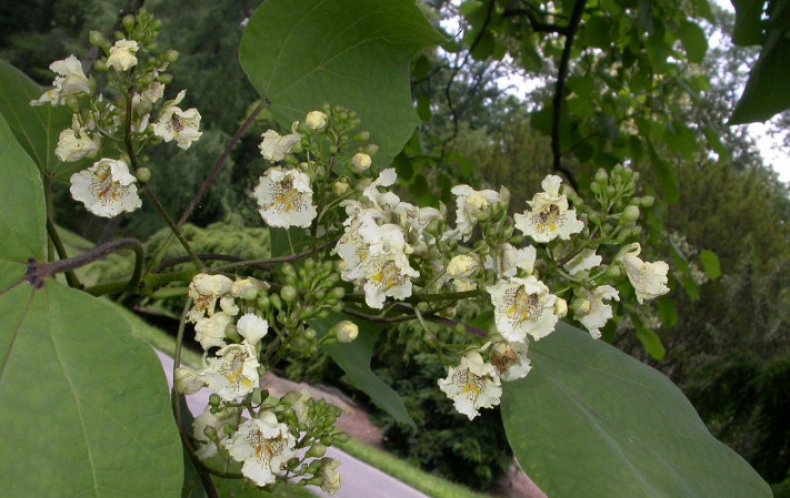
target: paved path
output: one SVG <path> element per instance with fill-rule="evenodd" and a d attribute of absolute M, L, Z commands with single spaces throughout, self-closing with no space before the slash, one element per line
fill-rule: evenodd
<path fill-rule="evenodd" d="M 358 459 L 334 448 L 329 448 L 326 455 L 341 461 L 340 469 L 343 481 L 342 487 L 333 497 L 338 498 L 430 498 L 424 494 Z M 190 411 L 196 416 L 203 412 L 208 403 L 209 390 L 203 389 L 197 394 L 186 397 Z M 172 385 L 172 376 L 173 360 L 165 354 L 157 351 L 169 384 Z M 325 497 L 327 496 L 317 488 L 308 486 L 309 490 L 318 496 Z"/>

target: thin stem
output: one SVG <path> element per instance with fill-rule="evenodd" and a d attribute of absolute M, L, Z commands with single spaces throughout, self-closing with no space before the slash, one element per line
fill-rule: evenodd
<path fill-rule="evenodd" d="M 58 234 L 54 224 L 49 217 L 47 220 L 47 229 L 50 239 L 54 246 L 60 260 L 64 260 L 68 259 L 68 256 L 64 246 Z M 73 288 L 82 288 L 82 285 L 76 275 L 72 270 L 64 271 L 68 285 Z"/>
<path fill-rule="evenodd" d="M 264 98 L 253 110 L 240 127 L 232 138 L 216 161 L 197 193 L 193 198 L 187 208 L 178 220 L 177 227 L 180 229 L 187 221 L 205 195 L 231 153 L 235 148 L 243 135 L 252 124 L 262 110 L 271 105 L 271 103 L 268 99 Z"/>
<path fill-rule="evenodd" d="M 183 271 L 170 272 L 161 274 L 149 274 L 142 278 L 137 289 L 139 291 L 156 288 L 172 282 L 187 282 L 191 280 L 197 272 L 193 270 L 185 270 Z M 101 284 L 85 289 L 86 292 L 92 295 L 98 296 L 114 294 L 126 290 L 130 283 L 124 280 L 120 280 Z"/>
<path fill-rule="evenodd" d="M 414 294 L 410 300 L 413 301 L 422 302 L 441 301 L 458 300 L 480 296 L 482 291 L 476 289 L 474 290 L 448 293 L 426 294 Z"/>
<path fill-rule="evenodd" d="M 149 184 L 145 186 L 144 192 L 152 203 L 162 219 L 164 220 L 190 257 L 198 272 L 202 270 L 203 265 L 199 258 L 184 237 L 179 228 L 174 221 L 166 211 L 151 189 Z"/>

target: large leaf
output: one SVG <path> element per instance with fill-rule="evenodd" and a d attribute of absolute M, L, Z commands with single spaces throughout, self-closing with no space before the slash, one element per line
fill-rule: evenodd
<path fill-rule="evenodd" d="M 0 488 L 4 497 L 39 497 L 78 496 L 82 497 L 177 496 L 181 487 L 182 471 L 180 441 L 171 416 L 166 380 L 152 349 L 133 336 L 129 325 L 109 304 L 51 280 L 39 291 L 23 280 L 29 258 L 43 259 L 46 238 L 43 193 L 36 167 L 14 137 L 4 118 L 0 115 L 0 196 L 5 204 L 0 213 L 0 321 L 0 452 Z"/>
<path fill-rule="evenodd" d="M 591 339 L 587 333 L 562 323 L 552 335 L 535 343 L 530 352 L 534 368 L 525 379 L 504 385 L 502 415 L 509 442 L 522 467 L 546 494 L 553 498 L 578 497 L 721 498 L 767 498 L 771 496 L 770 488 L 742 458 L 711 436 L 692 406 L 679 389 L 660 373 L 603 342 Z"/>
<path fill-rule="evenodd" d="M 40 97 L 44 90 L 23 73 L 3 60 L 0 60 L 0 113 L 4 116 L 17 140 L 42 171 L 48 171 L 60 174 L 65 167 L 54 154 L 60 131 L 69 127 L 71 120 L 71 112 L 67 106 L 53 107 L 49 105 L 32 107 L 29 102 Z"/>
<path fill-rule="evenodd" d="M 380 326 L 365 322 L 359 322 L 359 334 L 356 340 L 350 343 L 337 343 L 325 347 L 332 358 L 344 371 L 350 384 L 369 396 L 373 403 L 393 417 L 397 422 L 415 427 L 415 423 L 409 414 L 400 395 L 373 372 L 370 366 L 373 348 L 382 330 Z M 328 318 L 312 320 L 311 325 L 322 334 L 326 333 L 340 320 L 347 317 L 333 315 Z"/>
<path fill-rule="evenodd" d="M 308 111 L 319 108 L 325 103 L 344 106 L 357 112 L 362 120 L 362 128 L 371 132 L 371 141 L 381 147 L 373 160 L 380 168 L 388 165 L 405 144 L 420 121 L 412 105 L 409 74 L 411 58 L 422 48 L 440 43 L 443 39 L 431 26 L 412 0 L 267 0 L 253 15 L 241 41 L 240 58 L 242 66 L 252 83 L 262 96 L 271 100 L 273 114 L 285 127 L 295 120 L 302 120 Z"/>

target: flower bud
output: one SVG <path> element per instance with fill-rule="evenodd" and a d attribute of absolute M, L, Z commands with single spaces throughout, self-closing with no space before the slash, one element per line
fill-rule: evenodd
<path fill-rule="evenodd" d="M 349 343 L 353 341 L 357 338 L 359 331 L 358 326 L 354 323 L 348 320 L 344 320 L 336 324 L 335 329 L 335 333 L 338 341 L 342 343 Z"/>
<path fill-rule="evenodd" d="M 478 269 L 479 265 L 474 257 L 467 255 L 457 255 L 450 260 L 447 267 L 447 274 L 453 277 L 468 277 Z"/>
<path fill-rule="evenodd" d="M 609 278 L 614 279 L 619 277 L 622 273 L 622 271 L 619 265 L 610 265 L 606 272 L 606 276 Z"/>
<path fill-rule="evenodd" d="M 291 285 L 286 285 L 280 290 L 280 295 L 282 299 L 286 304 L 290 304 L 294 302 L 298 296 L 297 290 Z"/>
<path fill-rule="evenodd" d="M 371 167 L 372 161 L 371 157 L 367 154 L 363 153 L 357 153 L 352 157 L 351 161 L 352 169 L 355 171 L 360 173 L 365 171 Z"/>
<path fill-rule="evenodd" d="M 605 169 L 601 168 L 599 168 L 596 173 L 594 179 L 595 177 L 595 182 L 604 185 L 608 182 L 608 174 Z"/>
<path fill-rule="evenodd" d="M 123 17 L 122 22 L 123 27 L 127 30 L 127 32 L 131 31 L 134 26 L 135 22 L 135 18 L 132 14 L 128 14 Z"/>
<path fill-rule="evenodd" d="M 221 403 L 221 399 L 219 395 L 215 393 L 212 393 L 209 397 L 208 404 L 212 407 L 219 407 Z"/>
<path fill-rule="evenodd" d="M 562 298 L 557 298 L 554 307 L 554 314 L 562 318 L 566 316 L 568 311 L 568 306 L 566 300 Z"/>
<path fill-rule="evenodd" d="M 574 315 L 579 316 L 585 315 L 589 312 L 591 308 L 591 304 L 589 300 L 582 298 L 577 298 L 572 301 L 571 307 L 574 313 Z"/>
<path fill-rule="evenodd" d="M 156 79 L 160 82 L 166 85 L 171 83 L 173 80 L 173 76 L 168 73 L 164 73 L 159 75 Z"/>
<path fill-rule="evenodd" d="M 90 44 L 103 49 L 108 49 L 110 45 L 109 41 L 105 38 L 101 32 L 97 31 L 89 31 L 89 40 Z"/>
<path fill-rule="evenodd" d="M 625 208 L 622 218 L 624 222 L 634 222 L 638 220 L 640 216 L 640 212 L 638 206 L 630 205 Z"/>
<path fill-rule="evenodd" d="M 180 55 L 178 51 L 172 49 L 168 49 L 163 55 L 164 60 L 170 63 L 174 63 L 178 61 L 179 55 Z"/>
<path fill-rule="evenodd" d="M 322 458 L 325 454 L 327 449 L 325 445 L 319 443 L 315 443 L 310 449 L 307 453 L 306 456 L 310 458 Z"/>
<path fill-rule="evenodd" d="M 234 297 L 250 301 L 256 298 L 258 294 L 258 287 L 251 278 L 247 278 L 236 280 L 233 284 L 231 290 L 231 295 Z"/>
<path fill-rule="evenodd" d="M 151 170 L 146 167 L 141 167 L 136 170 L 135 173 L 136 178 L 141 184 L 145 184 L 149 182 L 151 178 Z"/>
<path fill-rule="evenodd" d="M 642 196 L 640 203 L 642 207 L 648 208 L 653 206 L 655 200 L 653 196 L 644 196 L 643 198 Z"/>
<path fill-rule="evenodd" d="M 306 116 L 305 120 L 305 124 L 307 128 L 313 131 L 322 131 L 326 128 L 328 120 L 327 115 L 320 111 L 310 111 Z"/>
<path fill-rule="evenodd" d="M 339 197 L 343 195 L 349 191 L 350 187 L 348 183 L 344 180 L 337 180 L 332 185 L 332 190 L 333 194 Z"/>
<path fill-rule="evenodd" d="M 203 381 L 199 378 L 197 371 L 188 367 L 180 367 L 176 369 L 174 379 L 174 386 L 177 393 L 188 395 L 197 393 L 204 385 Z"/>
<path fill-rule="evenodd" d="M 354 136 L 354 140 L 363 142 L 367 142 L 370 138 L 370 132 L 368 131 L 361 131 Z"/>

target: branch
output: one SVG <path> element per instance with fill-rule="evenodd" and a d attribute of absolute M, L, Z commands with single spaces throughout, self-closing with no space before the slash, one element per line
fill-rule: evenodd
<path fill-rule="evenodd" d="M 563 35 L 567 35 L 568 27 L 562 26 L 555 24 L 541 22 L 530 9 L 510 9 L 503 12 L 502 17 L 506 18 L 522 16 L 526 16 L 531 28 L 533 32 L 554 33 Z"/>
<path fill-rule="evenodd" d="M 131 278 L 125 286 L 129 291 L 136 288 L 140 281 L 144 256 L 144 250 L 142 244 L 135 238 L 123 238 L 103 244 L 75 257 L 43 264 L 31 259 L 26 274 L 26 279 L 33 287 L 38 289 L 42 288 L 47 278 L 53 274 L 70 271 L 81 267 L 104 258 L 114 252 L 124 249 L 132 249 L 135 253 L 135 269 Z"/>
<path fill-rule="evenodd" d="M 180 229 L 185 224 L 207 192 L 209 188 L 220 171 L 230 154 L 235 148 L 243 135 L 252 124 L 260 112 L 272 103 L 265 97 L 253 110 L 240 127 L 232 138 L 216 161 L 214 165 L 201 186 L 197 194 L 194 196 L 189 205 L 180 218 L 176 226 Z"/>
<path fill-rule="evenodd" d="M 459 129 L 458 122 L 458 114 L 453 105 L 452 99 L 450 91 L 455 78 L 461 70 L 466 64 L 473 51 L 477 48 L 490 23 L 494 9 L 495 4 L 495 0 L 490 0 L 488 6 L 483 24 L 479 32 L 462 61 L 454 70 L 445 88 L 445 95 L 449 109 L 453 119 L 453 134 L 442 142 L 441 151 L 439 159 L 439 165 L 443 161 L 446 153 L 446 147 L 458 134 Z"/>
<path fill-rule="evenodd" d="M 558 75 L 553 100 L 553 115 L 551 141 L 553 160 L 553 169 L 563 174 L 574 189 L 578 192 L 578 183 L 570 170 L 562 165 L 560 141 L 560 124 L 566 81 L 569 69 L 569 62 L 574 39 L 579 27 L 587 0 L 576 0 L 565 34 L 566 38 L 558 70 Z"/>

